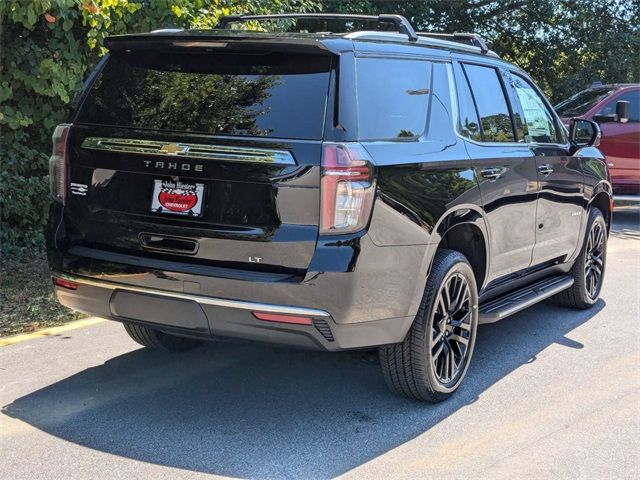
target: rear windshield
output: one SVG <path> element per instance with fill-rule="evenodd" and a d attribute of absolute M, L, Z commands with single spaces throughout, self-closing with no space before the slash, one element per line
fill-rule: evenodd
<path fill-rule="evenodd" d="M 322 139 L 331 64 L 330 57 L 275 53 L 265 54 L 211 54 L 201 53 L 179 54 L 165 52 L 140 54 L 122 53 L 111 55 L 102 71 L 96 79 L 78 116 L 77 122 L 130 128 L 195 132 L 208 134 L 275 137 L 298 139 Z"/>
<path fill-rule="evenodd" d="M 602 88 L 595 88 L 582 91 L 565 100 L 554 107 L 558 114 L 563 117 L 570 117 L 583 115 L 595 105 L 614 91 L 614 88 L 606 87 Z"/>

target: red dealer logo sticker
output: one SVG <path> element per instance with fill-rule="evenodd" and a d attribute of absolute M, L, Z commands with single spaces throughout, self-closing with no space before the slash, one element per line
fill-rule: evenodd
<path fill-rule="evenodd" d="M 185 212 L 192 209 L 196 204 L 198 199 L 196 194 L 190 193 L 172 193 L 168 191 L 161 191 L 158 200 L 162 206 L 174 212 Z"/>

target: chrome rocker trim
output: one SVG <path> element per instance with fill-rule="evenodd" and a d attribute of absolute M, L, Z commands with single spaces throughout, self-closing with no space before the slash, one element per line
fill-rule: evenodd
<path fill-rule="evenodd" d="M 225 299 L 192 294 L 175 292 L 131 285 L 75 275 L 52 270 L 51 275 L 55 277 L 86 285 L 113 290 L 121 290 L 179 299 L 195 301 L 200 304 L 229 308 L 262 312 L 280 314 L 286 314 L 316 317 L 331 317 L 328 312 L 321 310 L 308 308 L 249 302 Z"/>
<path fill-rule="evenodd" d="M 181 158 L 206 159 L 220 161 L 263 163 L 278 165 L 297 165 L 290 152 L 283 150 L 263 149 L 243 147 L 174 142 L 168 142 L 123 138 L 87 137 L 82 141 L 81 148 L 85 149 L 145 155 L 163 155 Z"/>

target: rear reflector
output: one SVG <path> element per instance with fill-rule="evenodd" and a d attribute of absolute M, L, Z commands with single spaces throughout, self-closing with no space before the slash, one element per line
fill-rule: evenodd
<path fill-rule="evenodd" d="M 78 286 L 78 283 L 68 280 L 60 278 L 54 277 L 53 280 L 54 284 L 57 286 L 72 290 L 76 290 Z"/>
<path fill-rule="evenodd" d="M 294 324 L 307 325 L 312 325 L 312 319 L 308 317 L 303 317 L 287 315 L 267 313 L 261 312 L 252 312 L 255 317 L 260 320 L 275 322 Z"/>

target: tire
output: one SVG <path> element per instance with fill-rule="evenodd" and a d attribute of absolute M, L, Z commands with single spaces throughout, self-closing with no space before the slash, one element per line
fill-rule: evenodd
<path fill-rule="evenodd" d="M 194 348 L 202 342 L 200 341 L 168 334 L 152 328 L 144 326 L 128 323 L 123 323 L 124 327 L 129 336 L 137 343 L 145 347 L 157 350 L 170 351 L 185 351 Z"/>
<path fill-rule="evenodd" d="M 477 288 L 473 271 L 466 258 L 459 252 L 443 249 L 436 253 L 418 312 L 410 330 L 402 343 L 379 347 L 379 355 L 384 377 L 389 388 L 394 392 L 417 400 L 436 403 L 447 399 L 456 391 L 465 377 L 473 352 L 475 342 L 478 316 L 478 303 Z M 455 285 L 466 285 L 463 301 L 456 301 Z M 443 307 L 445 291 L 454 291 L 448 308 Z M 452 364 L 447 361 L 451 356 L 454 362 L 452 371 L 446 369 Z M 462 339 L 467 342 L 463 352 L 462 344 L 454 337 Z M 456 366 L 455 360 L 456 352 L 460 354 L 460 360 Z M 443 310 L 452 313 L 442 314 Z"/>
<path fill-rule="evenodd" d="M 570 272 L 574 279 L 574 284 L 569 288 L 557 294 L 554 299 L 558 305 L 576 309 L 588 309 L 598 301 L 604 278 L 606 263 L 607 239 L 607 228 L 603 213 L 595 207 L 590 210 L 583 244 L 580 252 Z M 600 270 L 599 279 L 594 289 L 590 281 L 594 278 L 586 276 L 588 271 L 597 272 L 598 267 Z M 600 231 L 594 235 L 599 238 L 600 250 L 594 252 L 592 239 L 595 231 Z"/>

